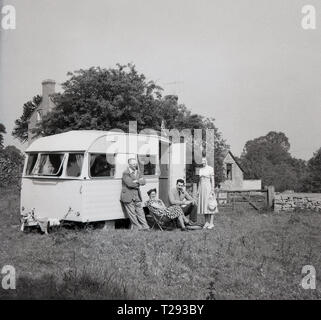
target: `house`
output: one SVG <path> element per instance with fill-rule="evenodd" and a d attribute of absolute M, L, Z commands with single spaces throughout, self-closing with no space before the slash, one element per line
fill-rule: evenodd
<path fill-rule="evenodd" d="M 41 121 L 42 117 L 45 115 L 55 107 L 55 105 L 51 97 L 55 92 L 55 86 L 56 82 L 53 80 L 49 79 L 42 81 L 42 100 L 40 104 L 33 112 L 28 122 L 28 145 L 30 145 L 32 141 L 36 140 L 35 135 L 32 131 L 36 126 L 39 121 Z"/>
<path fill-rule="evenodd" d="M 225 179 L 220 185 L 220 188 L 224 190 L 258 190 L 262 188 L 262 184 L 261 180 L 248 180 L 244 179 L 244 171 L 240 163 L 235 157 L 231 151 L 227 151 L 223 161 L 223 171 Z"/>

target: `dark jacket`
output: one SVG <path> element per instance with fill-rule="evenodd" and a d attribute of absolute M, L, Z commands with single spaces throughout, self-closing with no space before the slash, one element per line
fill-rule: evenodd
<path fill-rule="evenodd" d="M 138 171 L 137 178 L 132 172 L 131 174 L 128 168 L 123 172 L 122 179 L 122 189 L 121 193 L 120 200 L 125 203 L 129 203 L 133 200 L 138 198 L 141 202 L 142 200 L 140 189 L 139 190 L 140 185 L 145 185 L 145 179 L 144 179 L 142 174 Z M 133 182 L 134 180 L 138 180 L 140 179 L 143 178 L 143 180 L 140 184 L 137 182 Z"/>

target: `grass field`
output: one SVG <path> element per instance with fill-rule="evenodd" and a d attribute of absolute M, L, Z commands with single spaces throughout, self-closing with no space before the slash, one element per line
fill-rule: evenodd
<path fill-rule="evenodd" d="M 136 232 L 128 230 L 108 230 L 87 228 L 78 230 L 62 228 L 46 236 L 37 232 L 23 233 L 19 231 L 19 191 L 11 190 L 0 190 L 0 269 L 5 265 L 14 265 L 17 275 L 16 290 L 3 290 L 0 285 L 0 299 L 22 298 L 33 299 L 37 298 L 58 299 L 130 299 L 321 299 L 321 282 L 317 284 L 316 290 L 304 290 L 300 285 L 302 277 L 301 270 L 304 265 L 312 265 L 316 268 L 317 276 L 321 274 L 321 217 L 320 213 L 298 212 L 277 214 L 273 213 L 259 213 L 255 211 L 242 209 L 218 214 L 215 221 L 216 230 L 183 232 L 177 231 L 168 231 Z"/>

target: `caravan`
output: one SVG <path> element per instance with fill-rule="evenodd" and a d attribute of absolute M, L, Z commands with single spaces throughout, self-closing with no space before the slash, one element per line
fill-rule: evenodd
<path fill-rule="evenodd" d="M 136 157 L 146 180 L 146 185 L 141 187 L 143 201 L 147 200 L 147 191 L 152 188 L 157 188 L 161 199 L 168 204 L 168 189 L 173 187 L 177 178 L 185 178 L 185 143 L 171 143 L 170 140 L 157 134 L 138 134 L 109 131 L 80 130 L 82 131 L 71 131 L 37 139 L 25 150 L 26 158 L 22 178 L 21 201 L 21 214 L 25 219 L 25 225 L 36 225 L 38 220 L 88 222 L 117 220 L 126 218 L 121 206 L 120 199 L 122 173 L 126 169 L 128 158 Z"/>

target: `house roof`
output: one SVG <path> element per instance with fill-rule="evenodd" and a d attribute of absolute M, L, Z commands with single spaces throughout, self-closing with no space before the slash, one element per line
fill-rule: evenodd
<path fill-rule="evenodd" d="M 86 130 L 75 130 L 53 135 L 40 138 L 32 142 L 30 146 L 26 149 L 25 153 L 32 152 L 44 152 L 67 151 L 87 151 L 94 143 L 98 139 L 105 136 L 112 135 L 112 136 L 119 135 L 128 135 L 127 133 L 112 131 Z M 168 142 L 168 139 L 163 137 L 159 137 L 160 141 Z M 156 136 L 151 134 L 152 135 L 144 135 L 147 136 Z M 134 135 L 136 134 L 129 134 Z"/>
<path fill-rule="evenodd" d="M 229 149 L 227 152 L 226 150 L 226 155 L 224 157 L 224 161 L 225 159 L 226 158 L 229 153 L 230 155 L 237 165 L 241 170 L 244 174 L 244 170 L 237 159 L 235 157 L 231 151 Z"/>

